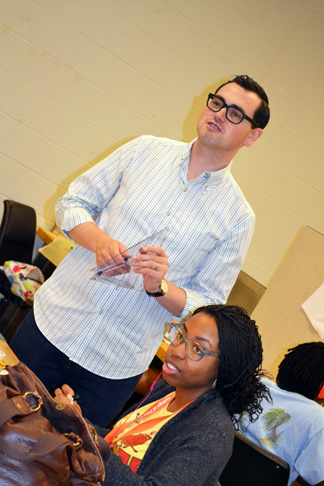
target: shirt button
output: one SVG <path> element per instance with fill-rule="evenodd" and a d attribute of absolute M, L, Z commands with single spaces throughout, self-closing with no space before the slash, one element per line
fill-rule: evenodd
<path fill-rule="evenodd" d="M 102 309 L 99 313 L 101 316 L 103 314 L 103 310 Z"/>
<path fill-rule="evenodd" d="M 169 212 L 168 211 L 167 216 L 170 216 L 171 214 L 171 212 Z"/>
<path fill-rule="evenodd" d="M 184 192 L 187 192 L 188 191 L 188 187 L 185 187 L 184 190 Z"/>

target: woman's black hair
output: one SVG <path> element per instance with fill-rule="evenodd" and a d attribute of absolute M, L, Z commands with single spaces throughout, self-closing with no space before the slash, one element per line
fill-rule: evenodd
<path fill-rule="evenodd" d="M 233 79 L 226 82 L 217 88 L 215 94 L 224 86 L 231 83 L 236 83 L 247 91 L 251 91 L 257 94 L 261 101 L 259 106 L 252 117 L 261 129 L 265 128 L 269 121 L 270 117 L 270 113 L 269 102 L 268 97 L 263 88 L 252 78 L 246 75 L 236 75 Z"/>
<path fill-rule="evenodd" d="M 288 349 L 288 352 L 280 364 L 276 381 L 279 387 L 282 389 L 300 394 L 310 399 L 314 400 L 317 396 L 324 382 L 324 342 L 310 342 L 301 344 L 293 348 Z"/>
<path fill-rule="evenodd" d="M 202 312 L 214 318 L 218 328 L 220 354 L 215 392 L 221 395 L 234 424 L 239 420 L 239 416 L 244 412 L 248 414 L 250 421 L 254 422 L 262 411 L 260 403 L 263 398 L 270 398 L 268 389 L 260 378 L 265 375 L 262 370 L 262 342 L 255 321 L 251 320 L 246 311 L 240 307 L 229 305 L 208 305 L 195 310 L 194 315 Z"/>

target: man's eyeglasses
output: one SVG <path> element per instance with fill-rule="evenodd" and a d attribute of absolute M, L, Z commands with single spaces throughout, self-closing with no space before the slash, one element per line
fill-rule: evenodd
<path fill-rule="evenodd" d="M 219 359 L 220 354 L 215 352 L 209 351 L 203 346 L 195 341 L 187 338 L 185 334 L 182 330 L 179 325 L 171 324 L 171 328 L 169 332 L 169 338 L 171 342 L 174 346 L 177 346 L 184 342 L 185 342 L 185 350 L 188 357 L 194 361 L 198 361 L 202 359 L 205 355 L 209 355 Z"/>
<path fill-rule="evenodd" d="M 219 112 L 221 109 L 226 108 L 226 117 L 228 121 L 234 124 L 239 124 L 245 119 L 249 121 L 255 129 L 260 126 L 252 119 L 248 116 L 239 108 L 233 105 L 227 105 L 224 100 L 220 97 L 214 94 L 209 93 L 206 105 L 209 109 L 214 112 Z"/>

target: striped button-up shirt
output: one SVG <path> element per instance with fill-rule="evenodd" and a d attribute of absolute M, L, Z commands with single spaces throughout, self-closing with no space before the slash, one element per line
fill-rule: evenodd
<path fill-rule="evenodd" d="M 225 303 L 240 270 L 253 233 L 255 216 L 230 173 L 230 166 L 216 172 L 204 172 L 197 179 L 186 181 L 192 144 L 147 136 L 143 136 L 126 144 L 75 180 L 70 186 L 68 192 L 57 202 L 56 211 L 57 223 L 65 234 L 79 224 L 93 221 L 93 216 L 98 215 L 95 222 L 105 233 L 129 247 L 164 228 L 168 230 L 162 246 L 168 256 L 170 265 L 165 278 L 186 292 L 186 302 L 181 318 L 198 306 L 216 303 Z M 34 306 L 36 322 L 46 338 L 72 360 L 95 374 L 112 379 L 120 379 L 138 375 L 146 370 L 161 341 L 166 323 L 175 318 L 153 298 L 148 296 L 144 290 L 138 291 L 92 280 L 90 269 L 96 266 L 96 255 L 77 244 L 36 294 Z"/>

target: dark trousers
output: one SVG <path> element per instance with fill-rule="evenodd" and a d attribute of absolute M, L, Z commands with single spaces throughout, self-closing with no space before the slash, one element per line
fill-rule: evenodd
<path fill-rule="evenodd" d="M 72 361 L 63 353 L 48 341 L 36 325 L 32 308 L 19 327 L 10 343 L 10 346 L 19 359 L 33 371 L 49 390 L 56 388 L 66 383 L 79 395 L 78 402 L 82 409 L 83 415 L 93 423 L 104 427 L 117 416 L 135 388 L 141 375 L 125 379 L 115 380 L 104 378 L 94 374 Z"/>

